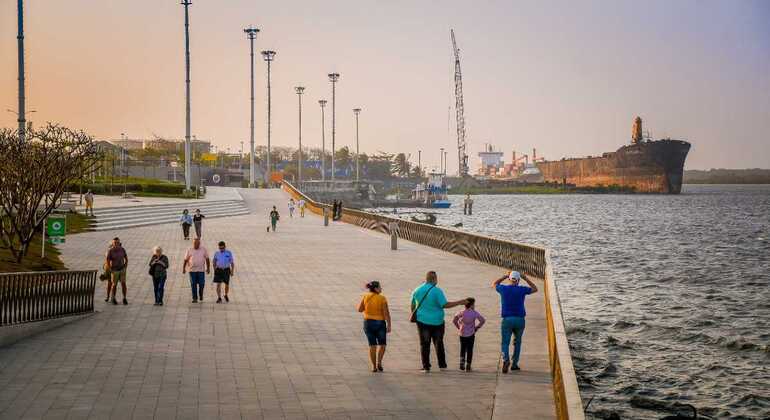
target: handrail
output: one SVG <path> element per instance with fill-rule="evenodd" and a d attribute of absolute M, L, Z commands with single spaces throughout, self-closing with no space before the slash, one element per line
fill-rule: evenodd
<path fill-rule="evenodd" d="M 63 316 L 92 312 L 94 308 L 94 295 L 97 272 L 93 271 L 57 271 L 10 273 L 0 274 L 0 327 L 28 322 L 45 320 Z"/>
<path fill-rule="evenodd" d="M 557 290 L 551 264 L 549 251 L 542 247 L 532 246 L 470 233 L 454 229 L 424 224 L 358 210 L 345 208 L 341 220 L 364 228 L 390 234 L 390 223 L 396 222 L 398 236 L 407 240 L 494 265 L 527 273 L 543 279 L 544 285 L 548 348 L 552 382 L 557 419 L 581 420 L 585 418 L 578 386 L 569 348 Z M 304 194 L 287 181 L 283 181 L 284 189 L 296 199 L 303 199 L 310 211 L 319 215 L 331 209 L 330 205 L 317 202 Z"/>

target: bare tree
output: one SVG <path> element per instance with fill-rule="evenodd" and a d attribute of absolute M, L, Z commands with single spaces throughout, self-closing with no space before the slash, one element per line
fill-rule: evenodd
<path fill-rule="evenodd" d="M 0 217 L 0 238 L 5 246 L 9 248 L 16 261 L 20 262 L 26 254 L 36 231 L 41 228 L 46 217 L 55 209 L 68 185 L 84 178 L 99 165 L 100 156 L 92 137 L 81 131 L 76 131 L 50 123 L 43 128 L 26 131 L 25 139 L 20 138 L 18 131 L 9 129 L 0 129 L 0 209 L 3 213 Z"/>

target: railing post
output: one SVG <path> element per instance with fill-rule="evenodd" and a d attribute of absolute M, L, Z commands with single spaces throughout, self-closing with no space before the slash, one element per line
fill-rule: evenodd
<path fill-rule="evenodd" d="M 323 216 L 324 226 L 328 226 L 329 224 L 329 220 L 328 209 L 327 207 L 323 207 Z"/>
<path fill-rule="evenodd" d="M 391 250 L 397 250 L 398 228 L 398 223 L 396 222 L 389 222 L 388 226 L 391 237 Z"/>

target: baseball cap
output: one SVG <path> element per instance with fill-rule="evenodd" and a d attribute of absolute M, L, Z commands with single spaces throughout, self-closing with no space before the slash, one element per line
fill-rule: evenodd
<path fill-rule="evenodd" d="M 511 271 L 509 275 L 509 279 L 518 281 L 521 280 L 521 276 L 519 272 L 517 271 Z"/>

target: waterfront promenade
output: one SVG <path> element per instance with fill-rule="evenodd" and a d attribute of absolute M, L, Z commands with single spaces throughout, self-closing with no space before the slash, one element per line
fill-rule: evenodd
<path fill-rule="evenodd" d="M 527 299 L 528 314 L 520 372 L 498 375 L 499 341 L 499 297 L 489 285 L 502 269 L 414 243 L 399 241 L 399 251 L 391 251 L 389 236 L 338 222 L 324 228 L 321 218 L 310 213 L 303 219 L 290 219 L 285 205 L 289 196 L 278 190 L 239 190 L 253 214 L 205 221 L 204 244 L 212 253 L 218 240 L 225 240 L 235 255 L 237 266 L 229 304 L 217 304 L 210 275 L 207 279 L 204 303 L 191 304 L 189 279 L 181 273 L 182 257 L 190 242 L 181 240 L 181 229 L 175 224 L 73 235 L 63 247 L 63 258 L 70 269 L 98 269 L 109 239 L 119 235 L 129 253 L 128 306 L 104 304 L 104 290 L 98 285 L 96 315 L 0 349 L 0 418 L 157 418 L 161 419 L 260 418 L 268 419 L 441 418 L 555 418 L 555 412 L 549 367 L 542 291 Z M 459 343 L 453 326 L 448 324 L 446 340 L 449 370 L 421 374 L 416 327 L 408 322 L 409 295 L 430 269 L 438 271 L 439 283 L 451 301 L 473 295 L 488 323 L 478 334 L 472 374 L 457 370 Z M 369 373 L 361 316 L 354 311 L 366 281 L 379 279 L 390 302 L 394 325 L 384 363 L 385 373 Z M 153 245 L 162 245 L 171 262 L 164 307 L 153 306 L 152 286 L 145 265 Z M 282 214 L 277 233 L 266 233 L 268 210 L 274 204 Z M 454 310 L 447 310 L 447 323 Z"/>

